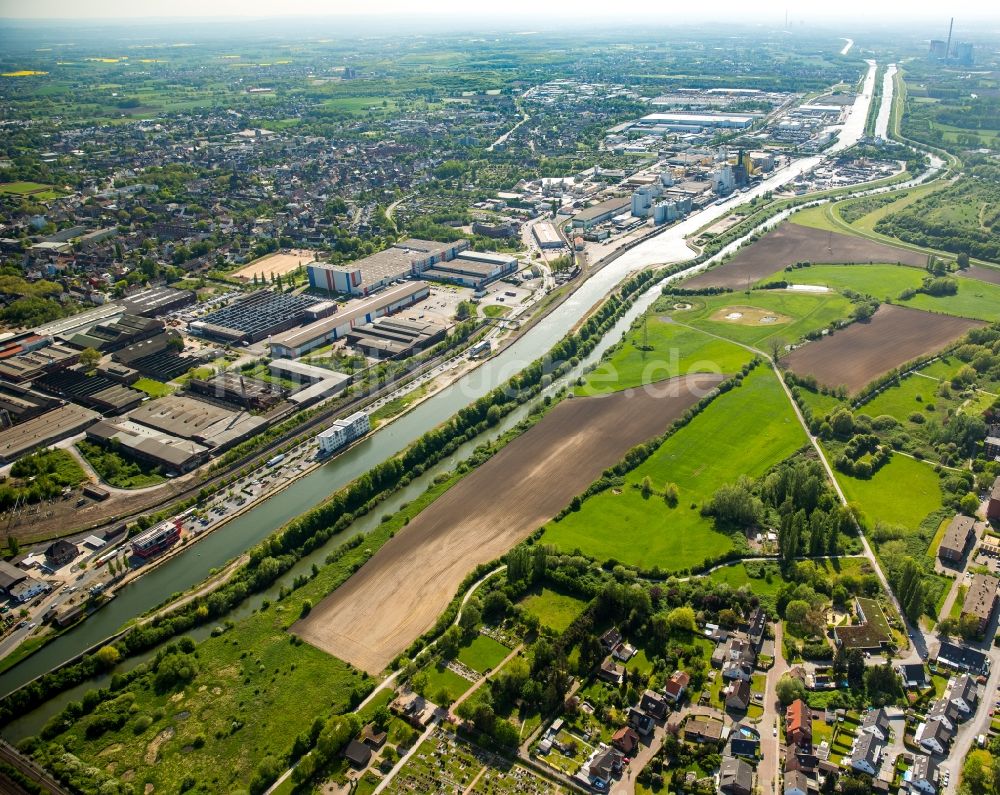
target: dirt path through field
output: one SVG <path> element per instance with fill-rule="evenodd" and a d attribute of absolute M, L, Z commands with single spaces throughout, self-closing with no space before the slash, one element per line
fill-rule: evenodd
<path fill-rule="evenodd" d="M 543 420 L 445 493 L 384 545 L 353 577 L 314 608 L 307 618 L 294 624 L 293 631 L 310 643 L 370 673 L 383 671 L 392 659 L 432 625 L 454 595 L 466 574 L 479 564 L 497 558 L 556 514 L 632 447 L 663 432 L 680 415 L 723 378 L 714 374 L 693 374 L 657 384 L 655 390 L 630 390 L 606 396 L 565 400 Z"/>

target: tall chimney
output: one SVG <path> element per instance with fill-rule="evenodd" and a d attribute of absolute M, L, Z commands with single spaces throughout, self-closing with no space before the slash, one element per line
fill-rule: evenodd
<path fill-rule="evenodd" d="M 949 31 L 946 48 L 946 53 L 945 58 L 946 60 L 950 58 L 950 43 L 951 43 L 954 18 L 952 17 L 950 21 L 949 27 Z"/>

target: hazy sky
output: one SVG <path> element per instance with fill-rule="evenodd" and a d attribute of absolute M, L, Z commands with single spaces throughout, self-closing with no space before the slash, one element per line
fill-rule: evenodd
<path fill-rule="evenodd" d="M 791 19 L 817 21 L 835 18 L 862 26 L 866 21 L 893 16 L 910 21 L 919 18 L 945 18 L 951 15 L 966 19 L 1000 19 L 1000 4 L 986 0 L 953 0 L 945 4 L 915 3 L 910 0 L 838 0 L 832 3 L 825 0 L 749 0 L 713 0 L 709 3 L 672 3 L 668 0 L 631 0 L 623 4 L 600 0 L 553 0 L 541 4 L 534 0 L 505 0 L 501 3 L 471 3 L 466 0 L 328 0 L 0 0 L 0 18 L 92 18 L 96 19 L 206 17 L 250 17 L 304 15 L 385 15 L 446 14 L 460 19 L 476 16 L 533 18 L 541 14 L 548 20 L 562 16 L 568 19 L 594 16 L 635 17 L 646 15 L 659 21 L 692 21 L 698 19 L 782 20 L 787 9 Z"/>

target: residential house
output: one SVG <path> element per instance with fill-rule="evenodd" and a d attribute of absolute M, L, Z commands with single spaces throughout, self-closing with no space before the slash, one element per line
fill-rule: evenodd
<path fill-rule="evenodd" d="M 746 631 L 750 641 L 756 653 L 760 653 L 761 648 L 766 630 L 767 617 L 765 612 L 762 608 L 758 607 L 750 616 Z"/>
<path fill-rule="evenodd" d="M 622 636 L 620 632 L 616 627 L 612 627 L 600 636 L 600 642 L 607 652 L 613 651 L 622 641 Z"/>
<path fill-rule="evenodd" d="M 925 719 L 929 722 L 937 721 L 942 723 L 950 732 L 954 733 L 957 729 L 962 714 L 958 706 L 946 697 L 942 697 L 933 703 Z"/>
<path fill-rule="evenodd" d="M 739 679 L 733 681 L 725 690 L 725 704 L 727 709 L 739 711 L 744 711 L 748 708 L 751 701 L 751 686 L 749 681 Z"/>
<path fill-rule="evenodd" d="M 647 689 L 644 692 L 640 700 L 639 708 L 645 713 L 655 720 L 659 721 L 665 718 L 669 708 L 666 699 L 654 691 Z"/>
<path fill-rule="evenodd" d="M 374 750 L 378 750 L 382 748 L 386 741 L 387 737 L 387 732 L 376 729 L 375 723 L 368 723 L 363 728 L 360 737 L 361 741 Z"/>
<path fill-rule="evenodd" d="M 728 754 L 732 756 L 750 758 L 752 759 L 757 757 L 760 749 L 760 742 L 759 737 L 741 733 L 737 727 L 730 735 Z"/>
<path fill-rule="evenodd" d="M 938 557 L 943 561 L 957 562 L 961 560 L 970 541 L 975 535 L 974 527 L 976 519 L 957 514 L 949 523 L 938 549 Z"/>
<path fill-rule="evenodd" d="M 612 656 L 617 659 L 623 662 L 626 662 L 632 658 L 637 652 L 636 648 L 627 643 L 619 643 L 612 651 Z"/>
<path fill-rule="evenodd" d="M 639 709 L 635 707 L 630 707 L 627 715 L 628 725 L 637 731 L 643 736 L 648 736 L 655 729 L 655 724 L 652 717 Z"/>
<path fill-rule="evenodd" d="M 888 715 L 884 708 L 871 709 L 864 717 L 861 724 L 860 731 L 870 733 L 882 742 L 888 742 L 889 738 L 890 723 Z"/>
<path fill-rule="evenodd" d="M 722 761 L 719 776 L 719 791 L 728 795 L 752 795 L 753 789 L 753 768 L 744 760 L 726 756 Z"/>
<path fill-rule="evenodd" d="M 873 775 L 877 772 L 880 762 L 880 758 L 884 745 L 880 739 L 871 733 L 862 732 L 855 739 L 850 760 L 851 769 Z"/>
<path fill-rule="evenodd" d="M 797 770 L 785 773 L 784 795 L 808 795 L 808 789 L 809 779 L 802 771 Z"/>
<path fill-rule="evenodd" d="M 944 754 L 953 735 L 942 721 L 928 721 L 919 724 L 914 735 L 915 741 L 925 750 L 931 753 Z"/>
<path fill-rule="evenodd" d="M 964 715 L 969 715 L 975 711 L 978 700 L 978 688 L 974 679 L 968 674 L 964 674 L 956 678 L 952 679 L 949 685 L 948 698 Z"/>
<path fill-rule="evenodd" d="M 936 657 L 936 662 L 958 670 L 967 671 L 977 675 L 981 674 L 986 675 L 989 670 L 989 657 L 977 649 L 943 640 L 940 645 Z"/>
<path fill-rule="evenodd" d="M 937 791 L 937 763 L 928 755 L 915 755 L 914 760 L 909 770 L 910 776 L 909 783 L 912 788 L 926 795 L 934 795 Z"/>
<path fill-rule="evenodd" d="M 666 698 L 675 703 L 680 702 L 690 681 L 689 675 L 683 671 L 675 671 L 672 675 L 664 688 L 665 692 Z"/>
<path fill-rule="evenodd" d="M 73 544 L 63 539 L 54 542 L 47 547 L 45 551 L 45 556 L 48 564 L 52 569 L 60 568 L 73 561 L 79 554 L 78 548 Z"/>
<path fill-rule="evenodd" d="M 353 738 L 348 744 L 344 751 L 344 756 L 350 764 L 356 768 L 361 769 L 367 767 L 371 759 L 372 753 L 372 749 L 367 745 Z"/>
<path fill-rule="evenodd" d="M 784 770 L 787 772 L 792 772 L 796 771 L 805 773 L 807 776 L 813 774 L 821 764 L 821 761 L 817 755 L 813 753 L 805 752 L 800 748 L 793 746 L 788 750 L 795 752 L 786 754 Z"/>
<path fill-rule="evenodd" d="M 790 744 L 809 748 L 812 744 L 812 721 L 811 711 L 807 704 L 801 699 L 796 699 L 786 710 L 785 723 L 786 741 Z"/>
<path fill-rule="evenodd" d="M 729 660 L 723 664 L 722 673 L 723 678 L 729 680 L 739 680 L 747 682 L 751 682 L 754 669 L 754 663 L 750 662 Z"/>
<path fill-rule="evenodd" d="M 915 689 L 923 689 L 928 686 L 928 682 L 926 674 L 926 669 L 922 663 L 914 664 L 902 664 L 897 667 L 905 687 Z"/>
<path fill-rule="evenodd" d="M 591 777 L 596 779 L 607 786 L 615 773 L 621 770 L 623 757 L 620 751 L 602 744 L 591 760 L 588 770 Z"/>
<path fill-rule="evenodd" d="M 983 633 L 989 624 L 998 600 L 998 587 L 1000 587 L 1000 579 L 986 574 L 976 573 L 973 578 L 965 597 L 961 614 L 963 620 L 968 619 L 975 620 L 978 628 L 978 633 Z"/>
<path fill-rule="evenodd" d="M 635 730 L 627 726 L 616 731 L 612 737 L 612 745 L 628 757 L 632 757 L 639 744 L 640 737 Z"/>
<path fill-rule="evenodd" d="M 1000 477 L 997 477 L 992 486 L 989 501 L 987 505 L 986 514 L 988 520 L 995 521 L 1000 519 Z"/>
<path fill-rule="evenodd" d="M 602 662 L 600 670 L 598 672 L 598 677 L 605 681 L 607 681 L 617 685 L 621 685 L 624 679 L 625 668 L 617 663 L 609 656 Z"/>
<path fill-rule="evenodd" d="M 723 725 L 722 721 L 708 719 L 697 717 L 692 717 L 685 723 L 684 730 L 684 739 L 695 742 L 717 742 L 721 740 L 723 731 Z"/>

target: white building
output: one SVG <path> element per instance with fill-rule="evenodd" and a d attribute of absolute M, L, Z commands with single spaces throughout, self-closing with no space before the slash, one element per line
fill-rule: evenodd
<path fill-rule="evenodd" d="M 367 413 L 360 411 L 344 419 L 335 421 L 331 427 L 320 433 L 317 437 L 322 454 L 329 454 L 363 436 L 370 430 L 370 419 Z"/>

